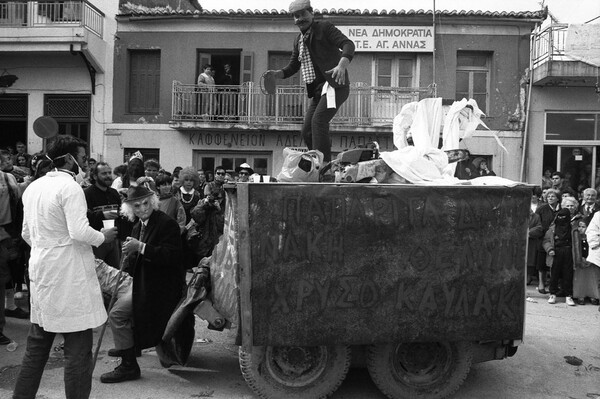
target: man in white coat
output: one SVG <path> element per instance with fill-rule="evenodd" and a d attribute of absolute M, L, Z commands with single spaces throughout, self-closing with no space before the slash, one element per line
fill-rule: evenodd
<path fill-rule="evenodd" d="M 93 329 L 103 324 L 107 318 L 96 273 L 92 247 L 114 240 L 117 233 L 116 228 L 96 230 L 90 227 L 86 214 L 87 206 L 83 190 L 76 180 L 81 178 L 83 171 L 80 166 L 86 161 L 86 143 L 75 137 L 58 135 L 47 152 L 55 167 L 43 177 L 36 180 L 26 189 L 23 196 L 24 214 L 22 237 L 31 247 L 31 253 L 29 269 L 31 284 L 31 323 L 26 350 L 13 395 L 14 399 L 35 398 L 56 332 L 61 333 L 64 339 L 65 368 L 64 373 L 66 399 L 88 399 L 91 390 Z"/>

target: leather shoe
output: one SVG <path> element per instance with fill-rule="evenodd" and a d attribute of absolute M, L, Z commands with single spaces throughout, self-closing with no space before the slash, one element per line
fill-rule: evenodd
<path fill-rule="evenodd" d="M 102 383 L 116 383 L 133 380 L 136 380 L 140 378 L 141 374 L 138 364 L 125 366 L 126 365 L 121 364 L 112 371 L 101 375 L 100 379 Z"/>
<path fill-rule="evenodd" d="M 544 288 L 539 288 L 537 289 L 540 294 L 548 294 L 548 291 Z"/>
<path fill-rule="evenodd" d="M 585 299 L 583 298 L 577 298 L 577 304 L 580 305 L 585 305 Z"/>
<path fill-rule="evenodd" d="M 13 310 L 5 309 L 5 316 L 8 317 L 16 318 L 21 319 L 29 319 L 30 315 L 30 313 L 18 307 Z"/>
<path fill-rule="evenodd" d="M 1 333 L 0 334 L 0 345 L 7 345 L 12 342 L 11 341 L 10 339 Z"/>
<path fill-rule="evenodd" d="M 599 299 L 595 298 L 591 298 L 590 301 L 592 305 L 598 306 L 600 303 Z"/>

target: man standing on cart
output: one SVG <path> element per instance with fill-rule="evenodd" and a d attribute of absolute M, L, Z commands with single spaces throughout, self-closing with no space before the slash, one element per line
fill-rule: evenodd
<path fill-rule="evenodd" d="M 292 54 L 289 64 L 281 70 L 268 70 L 267 74 L 277 79 L 288 78 L 301 70 L 303 79 L 307 88 L 307 93 L 311 101 L 305 115 L 301 134 L 309 150 L 316 149 L 323 153 L 325 162 L 331 162 L 331 141 L 329 135 L 329 123 L 339 108 L 347 99 L 349 95 L 349 80 L 347 68 L 353 57 L 355 49 L 354 43 L 332 24 L 327 21 L 315 21 L 313 9 L 309 0 L 294 0 L 289 7 L 289 12 L 293 15 L 295 25 L 299 28 L 301 32 L 295 40 Z"/>

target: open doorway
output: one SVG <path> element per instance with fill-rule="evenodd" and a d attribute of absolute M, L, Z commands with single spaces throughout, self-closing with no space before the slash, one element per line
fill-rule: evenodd
<path fill-rule="evenodd" d="M 28 104 L 26 95 L 1 95 L 0 100 L 0 148 L 5 149 L 10 148 L 14 151 L 17 140 L 27 144 L 27 128 Z"/>
<path fill-rule="evenodd" d="M 223 84 L 226 80 L 225 75 L 225 64 L 231 65 L 232 85 L 239 85 L 241 81 L 241 50 L 226 50 L 204 49 L 202 50 L 198 50 L 198 60 L 196 68 L 196 81 L 199 74 L 203 72 L 202 65 L 209 64 L 215 69 L 215 74 L 214 78 L 217 85 Z"/>

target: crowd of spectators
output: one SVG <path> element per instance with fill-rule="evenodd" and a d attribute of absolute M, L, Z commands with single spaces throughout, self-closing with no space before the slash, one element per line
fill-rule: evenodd
<path fill-rule="evenodd" d="M 541 185 L 533 191 L 529 228 L 528 277 L 529 284 L 537 279 L 538 292 L 548 296 L 548 303 L 555 304 L 560 297 L 564 297 L 566 304 L 570 306 L 590 304 L 600 305 L 600 216 L 597 190 L 581 184 L 576 192 L 568 182 L 568 177 L 559 171 L 553 171 L 547 168 L 544 172 Z"/>
<path fill-rule="evenodd" d="M 49 152 L 30 155 L 22 143 L 17 143 L 18 153 L 0 149 L 0 346 L 13 342 L 3 334 L 7 318 L 31 319 L 31 326 L 21 373 L 17 379 L 15 395 L 35 396 L 54 334 L 61 333 L 65 341 L 57 347 L 78 353 L 77 358 L 70 358 L 65 368 L 65 391 L 68 397 L 88 397 L 91 384 L 91 330 L 107 320 L 113 332 L 116 347 L 108 353 L 121 358 L 121 363 L 112 371 L 101 376 L 102 383 L 113 383 L 141 378 L 136 358 L 143 348 L 157 345 L 168 320 L 184 291 L 185 270 L 192 271 L 203 257 L 209 256 L 223 231 L 226 198 L 224 188 L 225 182 L 247 181 L 253 169 L 245 163 L 234 172 L 221 166 L 205 171 L 191 167 L 177 167 L 171 172 L 164 169 L 156 159 L 145 159 L 141 151 L 135 152 L 125 164 L 114 167 L 105 162 L 87 158 L 86 143 L 71 136 L 60 136 L 47 146 Z M 108 308 L 112 292 L 105 287 L 105 276 L 113 276 L 120 269 L 124 270 L 122 287 L 117 292 L 113 307 Z M 61 302 L 59 292 L 66 291 L 74 295 L 90 296 L 89 309 Z M 82 285 L 78 273 L 95 270 L 98 284 L 88 281 Z M 49 251 L 60 252 L 61 262 L 40 258 Z M 44 271 L 51 269 L 64 277 L 58 282 Z M 52 238 L 39 236 L 49 229 L 53 229 Z M 47 278 L 48 289 L 40 291 L 41 281 Z M 57 307 L 60 314 L 49 316 Z M 146 266 L 151 263 L 153 272 L 149 273 Z M 102 310 L 95 306 L 103 303 Z"/>

